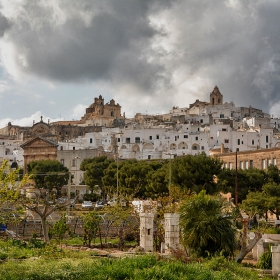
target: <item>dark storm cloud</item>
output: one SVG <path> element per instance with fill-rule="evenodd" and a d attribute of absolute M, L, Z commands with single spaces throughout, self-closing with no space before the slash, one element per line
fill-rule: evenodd
<path fill-rule="evenodd" d="M 7 29 L 9 29 L 11 25 L 7 19 L 8 18 L 4 17 L 0 12 L 0 37 L 2 37 Z"/>
<path fill-rule="evenodd" d="M 22 72 L 29 73 L 50 80 L 65 82 L 101 81 L 119 85 L 131 85 L 135 90 L 148 95 L 162 96 L 161 101 L 177 93 L 177 101 L 191 94 L 184 85 L 193 80 L 198 81 L 189 98 L 189 104 L 198 96 L 203 96 L 206 101 L 209 93 L 217 83 L 224 96 L 225 101 L 233 101 L 240 106 L 250 105 L 268 111 L 272 104 L 279 102 L 280 74 L 280 2 L 261 0 L 252 1 L 234 0 L 142 1 L 125 0 L 111 1 L 70 1 L 59 1 L 28 1 L 18 9 L 18 16 L 9 18 L 13 25 L 8 31 L 8 39 L 15 47 L 18 55 L 14 59 L 16 65 Z M 0 17 L 0 22 L 6 20 Z"/>
<path fill-rule="evenodd" d="M 274 1 L 202 1 L 181 1 L 172 12 L 176 14 L 175 26 L 178 34 L 177 49 L 180 50 L 179 55 L 174 54 L 173 69 L 168 69 L 172 72 L 180 66 L 186 68 L 186 80 L 191 77 L 198 76 L 213 81 L 213 88 L 216 83 L 222 91 L 225 101 L 233 101 L 240 106 L 256 106 L 268 111 L 271 104 L 280 100 L 279 91 L 280 86 L 279 71 L 280 31 L 279 26 L 280 2 Z"/>
<path fill-rule="evenodd" d="M 122 82 L 127 79 L 144 89 L 152 88 L 157 74 L 162 67 L 154 63 L 149 62 L 145 54 L 150 47 L 150 40 L 161 32 L 150 26 L 148 18 L 150 8 L 154 9 L 158 2 L 142 1 L 124 1 L 86 1 L 72 2 L 73 8 L 69 9 L 69 1 L 59 3 L 65 18 L 53 19 L 55 12 L 51 6 L 45 5 L 41 2 L 28 1 L 24 7 L 28 17 L 21 17 L 16 26 L 10 33 L 10 38 L 16 44 L 18 52 L 25 58 L 25 63 L 21 65 L 19 60 L 18 64 L 22 70 L 51 80 L 68 81 L 72 82 L 84 80 L 113 80 L 117 77 Z M 165 6 L 165 2 L 161 2 L 160 6 Z"/>

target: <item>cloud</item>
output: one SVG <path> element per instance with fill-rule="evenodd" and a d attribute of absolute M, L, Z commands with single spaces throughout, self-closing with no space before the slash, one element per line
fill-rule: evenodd
<path fill-rule="evenodd" d="M 9 88 L 9 86 L 6 81 L 1 81 L 0 79 L 0 93 L 3 92 L 7 91 Z"/>
<path fill-rule="evenodd" d="M 208 101 L 210 93 L 215 85 L 219 86 L 225 101 L 234 101 L 237 106 L 253 106 L 269 112 L 272 105 L 280 102 L 279 92 L 280 84 L 280 33 L 279 24 L 280 2 L 260 0 L 253 1 L 231 0 L 146 1 L 148 0 L 130 1 L 83 0 L 77 1 L 56 0 L 44 1 L 8 1 L 0 0 L 2 4 L 0 21 L 5 23 L 0 29 L 0 44 L 1 62 L 6 71 L 13 77 L 22 82 L 28 77 L 34 76 L 47 82 L 57 88 L 62 84 L 93 84 L 97 87 L 103 87 L 122 107 L 123 111 L 138 112 L 142 110 L 156 113 L 160 110 L 169 110 L 174 105 L 186 107 L 196 99 Z M 79 105 L 74 110 L 71 117 L 78 118 L 83 105 Z"/>
<path fill-rule="evenodd" d="M 160 73 L 163 69 L 156 61 L 148 61 L 151 52 L 150 40 L 160 32 L 151 26 L 147 18 L 150 6 L 149 1 L 72 1 L 71 5 L 66 1 L 21 1 L 21 6 L 6 1 L 1 12 L 6 13 L 13 25 L 5 42 L 5 55 L 11 59 L 3 59 L 7 69 L 14 77 L 19 77 L 18 72 L 28 73 L 45 79 L 63 82 L 81 82 L 87 80 L 104 80 L 119 83 L 131 81 L 144 90 L 154 88 L 157 75 L 161 80 Z M 16 10 L 14 14 L 8 13 L 12 8 Z"/>
<path fill-rule="evenodd" d="M 52 122 L 59 121 L 59 118 L 54 118 L 54 119 L 44 116 L 41 111 L 38 111 L 31 115 L 31 116 L 18 119 L 7 118 L 3 119 L 0 120 L 0 128 L 6 127 L 10 121 L 12 124 L 13 125 L 26 126 L 30 127 L 33 125 L 34 121 L 35 123 L 40 122 L 41 118 L 41 116 L 43 117 L 43 121 L 47 123 L 49 119 L 51 123 Z"/>
<path fill-rule="evenodd" d="M 86 108 L 89 106 L 85 105 L 79 104 L 77 105 L 73 108 L 71 117 L 74 119 L 78 120 L 82 119 L 80 118 L 85 114 Z"/>
<path fill-rule="evenodd" d="M 5 31 L 9 29 L 11 25 L 11 23 L 6 19 L 8 18 L 4 17 L 0 12 L 0 37 L 2 37 L 4 35 Z"/>

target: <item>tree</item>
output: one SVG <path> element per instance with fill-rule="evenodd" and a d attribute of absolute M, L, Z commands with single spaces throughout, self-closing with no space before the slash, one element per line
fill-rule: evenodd
<path fill-rule="evenodd" d="M 21 212 L 21 209 L 17 202 L 20 196 L 21 192 L 20 193 L 21 188 L 29 182 L 29 177 L 26 175 L 22 178 L 19 177 L 19 169 L 12 169 L 9 165 L 8 160 L 3 160 L 3 161 L 0 167 L 0 224 L 5 224 L 14 220 L 14 216 Z"/>
<path fill-rule="evenodd" d="M 153 191 L 154 186 L 158 183 L 154 182 L 159 178 L 156 176 L 151 175 L 162 167 L 163 163 L 158 161 L 148 161 L 124 160 L 119 162 L 118 161 L 119 192 L 125 195 L 130 195 L 138 197 L 144 197 L 148 195 L 148 194 L 156 196 L 156 192 Z M 117 162 L 112 162 L 104 172 L 104 175 L 102 179 L 103 187 L 107 192 L 112 194 L 116 193 L 117 179 Z M 163 190 L 164 188 L 166 192 L 167 185 L 163 181 L 164 185 Z M 162 175 L 165 177 L 167 173 L 163 171 Z M 161 190 L 158 191 L 161 192 Z"/>
<path fill-rule="evenodd" d="M 238 201 L 241 202 L 245 199 L 249 191 L 259 191 L 261 190 L 267 176 L 264 170 L 261 170 L 254 168 L 244 170 L 240 169 L 237 170 L 238 186 Z M 232 193 L 232 196 L 235 197 L 235 169 L 224 169 L 217 175 L 217 190 L 225 193 L 229 192 Z"/>
<path fill-rule="evenodd" d="M 178 158 L 178 157 L 173 160 L 172 167 L 172 181 L 175 185 L 179 186 L 183 189 L 190 189 L 198 193 L 202 190 L 206 190 L 207 193 L 212 194 L 216 192 L 216 184 L 214 180 L 214 175 L 217 176 L 221 172 L 222 162 L 217 158 L 210 157 L 203 153 L 196 156 L 188 155 Z"/>
<path fill-rule="evenodd" d="M 254 232 L 255 235 L 254 238 L 249 240 L 249 243 L 248 240 L 248 224 L 252 217 L 244 218 L 243 217 L 238 219 L 242 224 L 242 227 L 243 229 L 241 233 L 240 240 L 240 251 L 235 260 L 236 262 L 241 263 L 245 256 L 250 252 L 260 239 L 262 236 L 262 234 L 258 231 Z"/>
<path fill-rule="evenodd" d="M 105 171 L 114 160 L 113 159 L 109 159 L 105 156 L 100 156 L 102 157 L 96 157 L 83 160 L 80 167 L 81 170 L 85 171 L 84 176 L 84 180 L 85 184 L 89 186 L 92 191 L 94 190 L 95 186 L 99 186 L 101 190 L 104 190 L 103 185 L 102 179 Z"/>
<path fill-rule="evenodd" d="M 139 229 L 139 216 L 137 215 L 132 207 L 124 207 L 119 204 L 117 204 L 106 209 L 106 215 L 105 219 L 110 223 L 106 226 L 113 226 L 117 228 L 118 230 L 119 245 L 119 249 L 122 250 L 124 246 L 125 238 L 125 228 L 127 228 L 131 230 Z"/>
<path fill-rule="evenodd" d="M 61 194 L 61 188 L 65 185 L 67 185 L 68 180 L 69 176 L 69 172 L 68 168 L 63 166 L 59 161 L 55 160 L 45 159 L 30 162 L 27 166 L 27 170 L 29 174 L 31 174 L 37 188 L 42 188 L 51 191 L 55 190 L 60 197 Z"/>
<path fill-rule="evenodd" d="M 84 227 L 84 240 L 85 244 L 87 241 L 89 248 L 91 245 L 92 240 L 96 237 L 97 234 L 100 229 L 99 224 L 101 220 L 101 216 L 94 212 L 89 212 L 83 217 Z"/>
<path fill-rule="evenodd" d="M 117 184 L 117 163 L 118 165 L 118 169 L 121 169 L 122 163 L 123 162 L 117 162 L 119 163 L 113 162 L 112 161 L 106 170 L 104 170 L 104 175 L 102 178 L 103 189 L 105 193 L 111 197 L 116 194 Z"/>
<path fill-rule="evenodd" d="M 249 193 L 244 201 L 243 199 L 242 205 L 244 209 L 247 213 L 253 210 L 257 213 L 261 215 L 265 214 L 268 210 L 269 211 L 276 215 L 276 219 L 279 220 L 280 212 L 280 185 L 274 182 L 271 181 L 264 185 L 261 192 L 249 192 Z"/>
<path fill-rule="evenodd" d="M 265 215 L 269 209 L 268 208 L 266 201 L 266 197 L 263 192 L 258 191 L 256 192 L 249 192 L 247 195 L 246 199 L 243 200 L 240 208 L 250 216 L 254 218 L 256 214 L 259 214 L 261 216 Z"/>
<path fill-rule="evenodd" d="M 53 235 L 55 235 L 59 241 L 60 245 L 64 237 L 64 236 L 68 230 L 69 232 L 69 227 L 67 223 L 66 215 L 64 214 L 63 214 L 60 219 L 60 220 L 55 223 L 51 229 L 52 236 Z"/>
<path fill-rule="evenodd" d="M 275 165 L 269 165 L 267 171 L 267 177 L 268 181 L 277 183 L 278 185 L 280 182 L 280 173 L 278 167 Z"/>
<path fill-rule="evenodd" d="M 60 196 L 62 186 L 67 184 L 68 179 L 69 175 L 68 169 L 62 165 L 59 161 L 55 160 L 40 160 L 28 163 L 27 169 L 30 174 L 30 178 L 32 178 L 35 184 L 34 186 L 29 186 L 26 195 L 20 195 L 17 201 L 20 205 L 26 209 L 30 210 L 35 213 L 40 217 L 42 225 L 42 231 L 44 238 L 44 242 L 49 242 L 49 228 L 47 222 L 47 218 L 55 211 L 64 208 L 72 203 L 67 199 L 63 200 L 57 200 L 57 195 Z"/>
<path fill-rule="evenodd" d="M 147 180 L 146 193 L 148 197 L 154 198 L 158 197 L 167 196 L 169 195 L 169 175 L 168 164 L 165 163 L 159 168 L 155 170 L 151 171 L 147 174 Z"/>
<path fill-rule="evenodd" d="M 222 253 L 225 255 L 233 255 L 236 245 L 236 230 L 233 224 L 234 218 L 228 208 L 230 206 L 220 199 L 221 198 L 208 196 L 205 190 L 198 194 L 194 195 L 182 202 L 179 212 L 180 212 L 180 220 L 183 236 L 183 242 L 185 246 L 193 251 L 199 256 L 206 257 L 208 254 L 212 256 L 217 253 Z"/>
<path fill-rule="evenodd" d="M 123 163 L 119 171 L 119 188 L 120 192 L 124 195 L 130 195 L 134 197 L 145 197 L 146 188 L 147 184 L 147 174 L 153 170 L 153 169 L 152 165 L 148 162 L 146 161 L 128 160 L 124 162 Z"/>
<path fill-rule="evenodd" d="M 269 210 L 271 212 L 276 215 L 276 219 L 279 220 L 280 210 L 280 185 L 276 183 L 272 182 L 268 183 L 263 186 L 263 193 L 265 200 L 265 205 Z"/>

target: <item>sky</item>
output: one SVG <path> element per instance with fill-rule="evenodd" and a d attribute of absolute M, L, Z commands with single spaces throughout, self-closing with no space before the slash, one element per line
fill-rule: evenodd
<path fill-rule="evenodd" d="M 87 107 L 94 102 L 94 98 L 102 95 L 107 103 L 113 99 L 122 106 L 122 111 L 128 117 L 133 117 L 136 113 L 155 114 L 167 113 L 173 106 L 186 107 L 197 99 L 209 102 L 209 95 L 216 84 L 224 97 L 224 102 L 234 102 L 236 106 L 253 107 L 258 108 L 276 117 L 280 117 L 280 0 L 272 0 L 138 0 L 0 0 L 0 127 L 6 126 L 9 121 L 13 124 L 30 126 L 44 116 L 44 121 L 71 120 L 79 120 L 84 114 Z"/>

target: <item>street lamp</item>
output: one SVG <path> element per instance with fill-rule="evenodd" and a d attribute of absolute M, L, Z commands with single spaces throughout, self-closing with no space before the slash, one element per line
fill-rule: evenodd
<path fill-rule="evenodd" d="M 69 169 L 68 176 L 69 174 L 68 181 L 67 196 L 68 201 L 67 210 L 67 214 L 69 214 L 70 210 L 70 200 L 71 184 L 71 175 L 72 177 L 71 169 L 72 161 L 77 159 L 81 157 L 75 156 L 75 157 L 71 158 L 69 162 Z M 77 171 L 77 166 L 76 169 Z"/>
<path fill-rule="evenodd" d="M 172 169 L 172 160 L 171 156 L 173 155 L 173 158 L 177 155 L 173 153 L 167 153 L 165 154 L 170 156 L 169 159 L 169 197 L 170 195 L 171 189 L 171 185 Z"/>
<path fill-rule="evenodd" d="M 238 152 L 236 149 L 235 160 L 235 204 L 237 207 L 238 203 L 238 177 L 237 162 L 237 152 Z"/>
<path fill-rule="evenodd" d="M 119 182 L 118 165 L 119 157 L 122 157 L 120 156 L 119 155 L 118 148 L 116 135 L 118 134 L 119 135 L 123 134 L 123 132 L 113 132 L 112 135 L 111 142 L 113 149 L 113 151 L 115 155 L 117 166 L 117 200 L 118 198 L 119 191 L 118 190 L 119 188 Z"/>
<path fill-rule="evenodd" d="M 117 153 L 116 157 L 117 169 L 117 198 L 119 194 L 118 190 L 119 188 L 119 172 L 118 167 L 119 157 Z M 121 159 L 121 156 L 120 157 Z"/>

